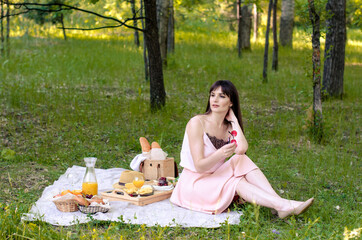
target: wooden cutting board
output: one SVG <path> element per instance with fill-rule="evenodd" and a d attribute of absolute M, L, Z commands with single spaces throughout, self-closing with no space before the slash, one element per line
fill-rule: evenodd
<path fill-rule="evenodd" d="M 154 194 L 147 196 L 133 197 L 129 195 L 122 189 L 115 189 L 111 191 L 102 192 L 101 195 L 105 198 L 106 198 L 110 201 L 125 201 L 140 206 L 142 206 L 156 202 L 166 199 L 170 197 L 173 191 L 174 190 L 160 191 L 154 190 Z"/>

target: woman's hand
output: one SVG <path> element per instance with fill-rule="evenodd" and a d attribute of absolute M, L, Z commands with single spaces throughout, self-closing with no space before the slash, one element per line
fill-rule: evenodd
<path fill-rule="evenodd" d="M 234 143 L 230 143 L 228 144 L 227 144 L 220 148 L 219 151 L 221 151 L 225 159 L 226 158 L 227 158 L 234 154 L 235 150 L 237 146 L 238 145 Z"/>

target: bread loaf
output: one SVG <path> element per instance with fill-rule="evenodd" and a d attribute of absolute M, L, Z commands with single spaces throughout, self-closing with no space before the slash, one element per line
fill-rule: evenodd
<path fill-rule="evenodd" d="M 80 195 L 76 195 L 74 198 L 75 201 L 80 205 L 84 206 L 88 206 L 89 204 L 89 202 L 84 198 Z"/>
<path fill-rule="evenodd" d="M 152 143 L 151 147 L 154 148 L 161 148 L 159 144 L 156 142 L 152 142 Z"/>
<path fill-rule="evenodd" d="M 151 149 L 151 147 L 148 141 L 145 137 L 140 137 L 140 139 L 139 139 L 142 150 L 142 152 L 149 152 Z"/>

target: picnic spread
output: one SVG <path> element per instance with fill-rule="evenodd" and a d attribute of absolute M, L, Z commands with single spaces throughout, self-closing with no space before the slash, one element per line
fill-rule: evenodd
<path fill-rule="evenodd" d="M 40 198 L 32 207 L 30 211 L 22 216 L 23 221 L 44 221 L 54 225 L 66 226 L 88 222 L 92 220 L 115 221 L 133 224 L 144 224 L 149 227 L 157 225 L 164 226 L 201 227 L 211 228 L 218 227 L 222 224 L 239 224 L 242 213 L 234 211 L 212 215 L 183 208 L 172 204 L 169 199 L 177 182 L 174 160 L 165 154 L 157 142 L 153 142 L 151 146 L 146 139 L 141 137 L 142 154 L 135 157 L 131 164 L 131 168 L 139 171 L 130 170 L 121 168 L 101 169 L 95 168 L 97 158 L 84 158 L 86 167 L 72 166 L 51 185 L 45 188 Z M 152 149 L 157 150 L 152 153 Z"/>

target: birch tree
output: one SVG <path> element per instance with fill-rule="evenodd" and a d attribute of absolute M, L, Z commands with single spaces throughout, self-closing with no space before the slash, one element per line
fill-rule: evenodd
<path fill-rule="evenodd" d="M 293 37 L 294 17 L 294 0 L 282 0 L 282 4 L 280 21 L 279 40 L 281 45 L 284 46 L 292 47 L 293 43 Z"/>

